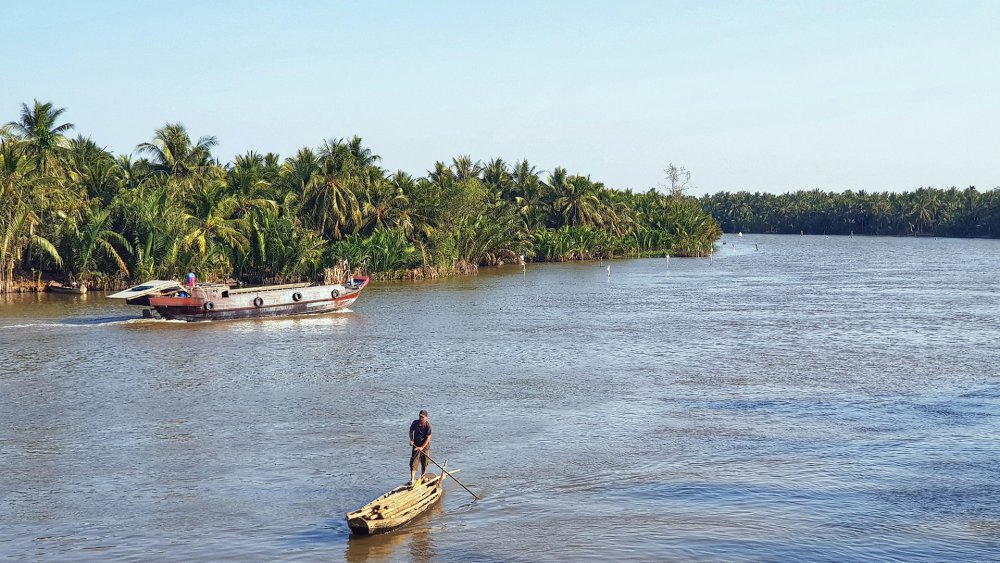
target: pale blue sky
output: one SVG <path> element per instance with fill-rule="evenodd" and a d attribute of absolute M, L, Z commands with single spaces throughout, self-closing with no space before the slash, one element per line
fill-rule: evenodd
<path fill-rule="evenodd" d="M 83 133 L 115 152 L 130 152 L 166 122 L 184 122 L 193 136 L 216 135 L 220 142 L 215 154 L 224 162 L 249 149 L 288 156 L 303 145 L 318 146 L 325 138 L 361 135 L 388 168 L 423 175 L 435 162 L 466 153 L 479 160 L 525 158 L 546 172 L 560 165 L 618 188 L 646 189 L 662 182 L 662 170 L 671 161 L 692 171 L 695 195 L 722 190 L 785 191 L 808 189 L 911 190 L 921 186 L 1000 186 L 1000 1 L 974 2 L 415 2 L 157 2 L 117 2 L 5 2 L 0 5 L 4 77 L 0 90 L 0 122 L 17 118 L 21 102 L 53 101 Z"/>

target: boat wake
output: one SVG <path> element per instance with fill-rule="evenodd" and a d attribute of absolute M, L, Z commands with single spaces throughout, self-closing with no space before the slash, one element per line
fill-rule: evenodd
<path fill-rule="evenodd" d="M 131 316 L 117 316 L 115 317 L 77 318 L 58 321 L 44 321 L 28 322 L 6 325 L 0 325 L 0 329 L 55 328 L 75 328 L 92 327 L 149 325 L 153 326 L 172 325 L 209 324 L 213 321 L 204 321 L 196 323 L 190 323 L 186 321 L 157 318 L 143 318 Z M 298 315 L 290 317 L 263 318 L 256 320 L 267 323 L 277 324 L 282 321 L 303 322 L 314 322 L 319 321 L 323 318 L 337 317 L 354 312 L 349 308 L 339 310 L 309 315 Z M 214 321 L 218 322 L 233 322 L 231 321 Z"/>
<path fill-rule="evenodd" d="M 0 329 L 50 328 L 73 328 L 98 327 L 120 325 L 151 324 L 161 324 L 166 323 L 175 324 L 186 324 L 185 321 L 178 321 L 159 319 L 153 319 L 129 317 L 114 317 L 110 318 L 97 318 L 69 319 L 57 322 L 34 322 L 5 325 L 0 325 Z"/>

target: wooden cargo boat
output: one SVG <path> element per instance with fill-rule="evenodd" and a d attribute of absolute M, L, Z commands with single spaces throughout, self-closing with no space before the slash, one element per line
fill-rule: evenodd
<path fill-rule="evenodd" d="M 343 284 L 314 285 L 306 283 L 237 288 L 231 288 L 228 284 L 200 283 L 192 287 L 160 280 L 154 280 L 109 296 L 111 298 L 125 299 L 127 304 L 151 306 L 164 319 L 191 321 L 229 320 L 249 318 L 262 318 L 325 313 L 346 308 L 355 302 L 369 282 L 369 277 L 360 276 L 349 279 Z"/>
<path fill-rule="evenodd" d="M 431 472 L 427 472 L 413 484 L 400 486 L 379 497 L 358 510 L 346 515 L 348 526 L 355 535 L 370 535 L 386 532 L 404 525 L 428 509 L 440 499 L 443 493 L 442 487 L 445 476 L 438 476 Z"/>
<path fill-rule="evenodd" d="M 63 284 L 56 281 L 51 281 L 46 287 L 47 291 L 55 293 L 71 294 L 82 295 L 87 293 L 87 286 L 84 284 L 76 285 L 78 284 Z"/>

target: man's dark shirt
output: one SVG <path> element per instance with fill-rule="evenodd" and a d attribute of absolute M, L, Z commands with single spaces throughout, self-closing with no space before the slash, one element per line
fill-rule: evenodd
<path fill-rule="evenodd" d="M 421 426 L 419 419 L 412 422 L 410 428 L 410 432 L 412 432 L 413 437 L 414 447 L 420 447 L 424 445 L 431 434 L 431 424 L 428 422 L 425 426 Z"/>

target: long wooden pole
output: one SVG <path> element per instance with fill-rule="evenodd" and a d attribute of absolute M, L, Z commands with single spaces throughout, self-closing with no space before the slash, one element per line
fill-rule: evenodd
<path fill-rule="evenodd" d="M 435 465 L 441 469 L 445 474 L 449 476 L 454 480 L 473 496 L 477 500 L 481 499 L 467 487 L 452 474 L 434 460 L 427 454 L 425 452 L 421 452 L 425 457 Z"/>

